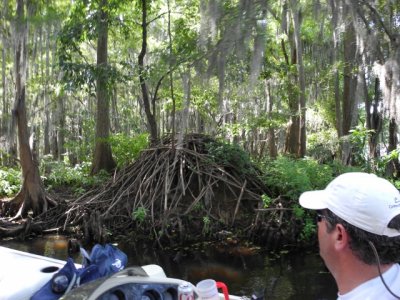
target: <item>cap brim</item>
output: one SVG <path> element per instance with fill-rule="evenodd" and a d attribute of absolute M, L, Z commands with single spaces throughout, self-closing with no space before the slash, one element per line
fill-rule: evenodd
<path fill-rule="evenodd" d="M 299 202 L 301 206 L 308 209 L 317 210 L 326 209 L 327 207 L 326 201 L 327 199 L 327 195 L 325 190 L 318 190 L 314 191 L 309 191 L 302 193 L 299 199 Z"/>

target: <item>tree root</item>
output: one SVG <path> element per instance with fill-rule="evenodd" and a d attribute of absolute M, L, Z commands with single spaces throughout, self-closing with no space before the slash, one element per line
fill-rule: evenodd
<path fill-rule="evenodd" d="M 80 227 L 86 237 L 96 241 L 105 241 L 110 234 L 130 235 L 140 233 L 155 236 L 159 244 L 162 239 L 187 238 L 187 234 L 209 234 L 211 229 L 221 227 L 230 227 L 242 217 L 249 227 L 255 216 L 254 209 L 258 207 L 261 200 L 261 194 L 270 194 L 259 177 L 260 173 L 255 167 L 253 173 L 245 172 L 233 164 L 217 165 L 207 151 L 206 144 L 213 140 L 203 135 L 187 135 L 184 140 L 182 147 L 172 147 L 170 137 L 163 140 L 160 145 L 143 151 L 135 162 L 119 171 L 106 183 L 63 205 L 50 209 L 36 219 L 45 224 L 46 228 L 59 227 L 61 222 L 63 229 L 72 226 Z"/>

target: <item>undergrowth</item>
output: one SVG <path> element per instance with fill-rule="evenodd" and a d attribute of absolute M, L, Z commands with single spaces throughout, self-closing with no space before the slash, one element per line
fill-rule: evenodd
<path fill-rule="evenodd" d="M 0 197 L 9 196 L 16 194 L 19 190 L 21 186 L 21 172 L 18 170 L 10 168 L 1 168 L 0 171 Z"/>
<path fill-rule="evenodd" d="M 267 158 L 260 163 L 264 181 L 271 191 L 271 197 L 275 198 L 279 196 L 284 207 L 292 209 L 294 217 L 303 223 L 303 229 L 299 239 L 306 241 L 315 237 L 316 228 L 314 215 L 313 211 L 303 209 L 299 204 L 298 200 L 301 194 L 306 191 L 324 189 L 330 181 L 340 174 L 351 171 L 360 171 L 360 169 L 352 167 L 346 167 L 337 162 L 333 162 L 329 164 L 320 164 L 317 160 L 309 158 L 300 159 L 296 159 L 286 156 L 281 156 L 274 160 Z"/>
<path fill-rule="evenodd" d="M 236 144 L 232 144 L 224 142 L 215 141 L 207 144 L 206 147 L 208 154 L 212 161 L 219 165 L 227 167 L 234 166 L 243 174 L 256 174 L 255 169 L 255 165 L 252 160 L 248 152 L 244 151 L 240 146 Z"/>
<path fill-rule="evenodd" d="M 89 162 L 85 162 L 71 166 L 63 162 L 45 161 L 42 165 L 43 172 L 42 179 L 45 186 L 47 190 L 57 189 L 59 188 L 66 187 L 71 188 L 75 195 L 82 194 L 89 188 L 100 184 L 109 178 L 109 174 L 107 172 L 101 171 L 96 175 L 94 176 L 89 175 L 90 171 L 91 164 Z"/>
<path fill-rule="evenodd" d="M 141 134 L 131 137 L 124 134 L 115 134 L 110 137 L 110 142 L 112 149 L 113 155 L 118 167 L 122 167 L 131 163 L 136 160 L 139 156 L 140 152 L 144 149 L 148 147 L 149 143 L 148 134 Z"/>

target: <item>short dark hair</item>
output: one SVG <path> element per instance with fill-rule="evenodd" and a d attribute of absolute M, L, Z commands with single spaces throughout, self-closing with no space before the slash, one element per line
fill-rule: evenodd
<path fill-rule="evenodd" d="M 377 263 L 373 250 L 369 244 L 369 240 L 373 243 L 378 253 L 380 262 L 382 264 L 396 263 L 400 261 L 400 236 L 394 237 L 380 236 L 366 231 L 354 226 L 337 216 L 332 212 L 326 208 L 322 213 L 327 216 L 326 220 L 327 222 L 327 231 L 332 232 L 336 224 L 342 224 L 350 237 L 349 245 L 354 254 L 362 261 L 367 264 L 372 265 Z M 400 215 L 396 215 L 389 223 L 387 227 L 400 230 Z"/>

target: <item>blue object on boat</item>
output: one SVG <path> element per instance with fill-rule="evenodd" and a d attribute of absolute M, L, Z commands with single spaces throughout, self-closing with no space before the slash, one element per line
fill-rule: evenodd
<path fill-rule="evenodd" d="M 76 267 L 72 258 L 68 258 L 66 264 L 54 275 L 52 279 L 39 289 L 31 298 L 31 300 L 56 300 L 66 293 L 68 293 L 73 288 L 102 277 L 111 275 L 125 268 L 127 264 L 127 258 L 126 254 L 116 247 L 110 244 L 103 245 L 96 244 L 93 248 L 89 257 L 88 252 L 81 247 L 81 252 L 84 258 L 84 261 L 81 268 L 76 268 Z"/>
<path fill-rule="evenodd" d="M 83 267 L 86 267 L 91 265 L 95 265 L 98 267 L 98 271 L 101 277 L 106 276 L 113 274 L 122 270 L 126 267 L 127 263 L 127 258 L 126 254 L 112 244 L 100 245 L 102 244 L 96 244 L 93 248 L 89 257 L 87 253 L 82 247 L 81 252 L 84 258 Z"/>

